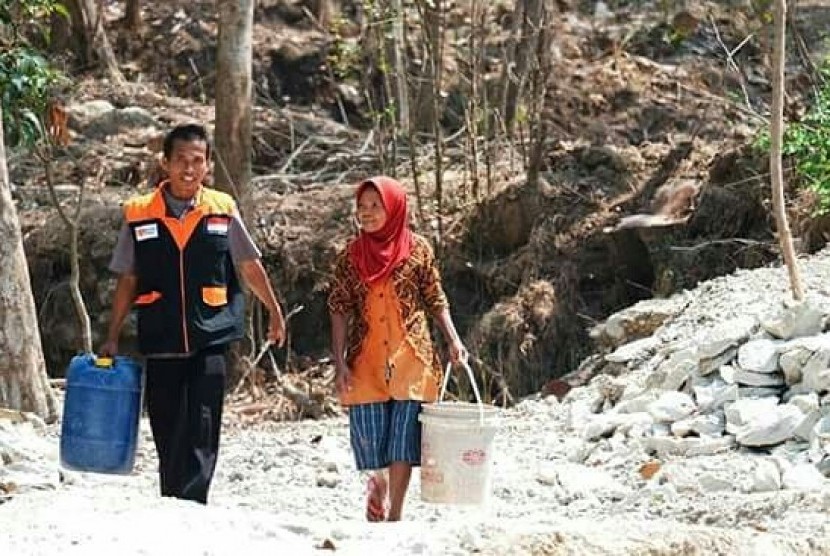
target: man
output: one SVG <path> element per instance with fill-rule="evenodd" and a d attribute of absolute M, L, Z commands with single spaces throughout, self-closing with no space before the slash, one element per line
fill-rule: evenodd
<path fill-rule="evenodd" d="M 282 313 L 260 259 L 260 253 L 246 230 L 231 196 L 202 185 L 209 170 L 210 150 L 207 131 L 197 124 L 175 127 L 164 139 L 162 165 L 168 177 L 151 193 L 128 200 L 124 208 L 125 218 L 109 268 L 118 274 L 107 338 L 99 351 L 104 355 L 117 354 L 120 329 L 134 302 L 138 310 L 138 349 L 146 358 L 146 396 L 151 427 L 159 461 L 161 495 L 191 500 L 205 504 L 217 460 L 227 361 L 227 344 L 244 336 L 244 297 L 236 271 L 270 312 L 268 339 L 280 346 L 284 340 L 285 326 Z"/>

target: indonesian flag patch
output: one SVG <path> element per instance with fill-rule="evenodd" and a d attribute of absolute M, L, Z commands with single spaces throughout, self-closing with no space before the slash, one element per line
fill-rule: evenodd
<path fill-rule="evenodd" d="M 229 219 L 225 217 L 211 217 L 207 219 L 206 230 L 208 234 L 219 235 L 227 235 L 229 226 Z"/>

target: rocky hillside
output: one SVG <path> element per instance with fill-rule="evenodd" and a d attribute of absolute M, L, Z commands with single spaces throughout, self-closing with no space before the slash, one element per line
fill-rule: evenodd
<path fill-rule="evenodd" d="M 562 2 L 554 25 L 553 67 L 541 112 L 546 127 L 540 181 L 529 184 L 524 172 L 530 142 L 524 127 L 515 142 L 492 143 L 492 165 L 479 170 L 490 177 L 477 200 L 470 196 L 472 184 L 457 109 L 464 99 L 463 43 L 448 41 L 444 123 L 447 127 L 443 184 L 448 201 L 440 215 L 428 201 L 415 227 L 435 240 L 453 307 L 489 396 L 505 403 L 537 390 L 553 378 L 573 370 L 594 348 L 587 330 L 613 312 L 642 299 L 666 296 L 736 269 L 763 266 L 778 259 L 769 211 L 766 159 L 753 145 L 763 125 L 769 96 L 769 27 L 762 8 L 738 3 Z M 361 99 L 342 104 L 360 84 L 355 72 L 332 72 L 332 52 L 360 48 L 358 3 L 342 1 L 342 25 L 336 33 L 309 20 L 298 1 L 276 0 L 258 3 L 255 34 L 256 108 L 252 227 L 287 308 L 302 308 L 292 319 L 291 352 L 279 360 L 301 370 L 316 366 L 328 351 L 324 298 L 333 254 L 353 232 L 350 216 L 350 184 L 379 171 L 376 137 Z M 68 97 L 72 143 L 53 163 L 61 197 L 70 204 L 81 183 L 87 190 L 82 236 L 82 288 L 93 318 L 96 341 L 103 334 L 113 282 L 104 270 L 117 233 L 119 201 L 145 189 L 162 131 L 173 124 L 194 119 L 213 125 L 212 95 L 216 30 L 213 1 L 146 3 L 145 28 L 138 37 L 119 27 L 120 3 L 108 10 L 108 27 L 130 83 L 121 89 L 94 74 L 79 73 Z M 59 377 L 78 344 L 65 285 L 69 267 L 65 231 L 49 206 L 42 165 L 21 153 L 9 161 L 26 235 L 26 243 L 50 373 Z M 788 116 L 796 117 L 808 107 L 814 74 L 807 60 L 820 58 L 830 12 L 823 2 L 802 1 L 793 13 L 792 28 L 808 50 L 793 48 L 788 74 Z M 499 4 L 482 32 L 487 74 L 496 88 L 504 46 L 512 28 L 510 7 Z M 821 221 L 811 220 L 811 198 L 795 189 L 796 180 L 790 172 L 792 215 L 806 252 L 824 243 Z M 427 141 L 418 150 L 419 183 L 426 198 L 434 193 L 434 157 Z M 466 7 L 453 5 L 448 20 L 459 37 L 470 30 Z M 413 186 L 410 162 L 402 157 L 396 166 L 399 177 Z"/>

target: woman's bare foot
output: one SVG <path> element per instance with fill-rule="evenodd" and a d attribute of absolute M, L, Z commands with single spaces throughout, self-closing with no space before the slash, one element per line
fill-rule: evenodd
<path fill-rule="evenodd" d="M 366 517 L 369 522 L 377 522 L 386 520 L 387 504 L 387 496 L 388 488 L 386 479 L 382 473 L 375 473 L 369 480 L 367 485 Z"/>

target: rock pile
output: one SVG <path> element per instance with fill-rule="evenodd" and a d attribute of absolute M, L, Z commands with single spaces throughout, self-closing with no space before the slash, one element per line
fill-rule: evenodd
<path fill-rule="evenodd" d="M 604 356 L 602 372 L 586 388 L 573 390 L 565 401 L 570 402 L 570 423 L 588 443 L 615 437 L 638 444 L 643 450 L 659 458 L 688 457 L 738 451 L 769 456 L 739 488 L 748 492 L 786 488 L 820 490 L 830 475 L 830 333 L 824 331 L 828 322 L 828 297 L 819 285 L 806 302 L 789 302 L 781 269 L 765 269 L 717 279 L 695 290 L 667 300 L 650 300 L 614 315 L 592 332 L 595 338 L 615 348 Z M 812 277 L 818 283 L 826 271 L 824 263 Z M 817 258 L 826 263 L 826 253 Z"/>

